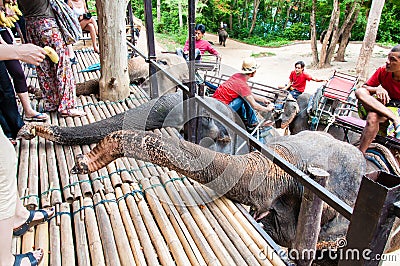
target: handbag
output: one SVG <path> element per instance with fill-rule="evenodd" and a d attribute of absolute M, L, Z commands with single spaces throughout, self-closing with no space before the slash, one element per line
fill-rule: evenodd
<path fill-rule="evenodd" d="M 82 30 L 79 22 L 77 18 L 74 14 L 72 10 L 64 1 L 58 0 L 49 0 L 52 9 L 60 31 L 66 44 L 72 44 L 78 41 L 82 35 Z"/>

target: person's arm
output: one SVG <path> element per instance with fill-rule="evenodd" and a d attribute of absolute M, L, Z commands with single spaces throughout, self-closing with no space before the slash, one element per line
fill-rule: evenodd
<path fill-rule="evenodd" d="M 85 12 L 88 13 L 89 13 L 88 9 L 87 8 L 86 1 L 81 0 L 81 2 L 83 2 Z"/>
<path fill-rule="evenodd" d="M 310 79 L 316 82 L 327 82 L 327 80 L 325 79 L 321 79 L 313 78 L 313 77 Z"/>
<path fill-rule="evenodd" d="M 385 105 L 390 101 L 390 98 L 388 92 L 381 86 L 377 86 L 375 87 L 369 86 L 366 84 L 362 85 L 362 87 L 363 88 L 364 88 L 368 91 L 370 95 L 376 95 L 376 98 Z"/>
<path fill-rule="evenodd" d="M 38 46 L 31 44 L 12 45 L 4 44 L 0 44 L 0 60 L 20 60 L 30 64 L 33 64 L 37 66 L 44 60 L 46 53 L 44 49 Z"/>
<path fill-rule="evenodd" d="M 273 110 L 274 109 L 274 105 L 271 103 L 270 103 L 266 106 L 264 106 L 258 103 L 257 102 L 255 99 L 253 94 L 250 95 L 245 97 L 246 101 L 250 104 L 252 108 L 258 111 L 263 112 L 269 112 Z M 263 102 L 262 100 L 261 102 Z"/>
<path fill-rule="evenodd" d="M 221 58 L 221 56 L 216 49 L 214 49 L 208 41 L 204 41 L 207 42 L 206 51 L 210 52 L 209 53 L 214 55 L 220 58 Z"/>
<path fill-rule="evenodd" d="M 187 41 L 185 43 L 183 50 L 184 54 L 188 54 L 189 48 L 189 39 L 187 39 Z"/>

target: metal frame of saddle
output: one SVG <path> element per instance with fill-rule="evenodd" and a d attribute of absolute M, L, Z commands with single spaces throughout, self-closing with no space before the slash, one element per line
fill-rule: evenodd
<path fill-rule="evenodd" d="M 322 86 L 321 96 L 318 102 L 314 115 L 311 119 L 310 130 L 316 130 L 319 124 L 322 120 L 326 121 L 327 125 L 325 131 L 327 131 L 334 122 L 337 116 L 347 116 L 352 111 L 356 111 L 356 99 L 354 93 L 358 79 L 358 77 L 346 73 L 340 72 L 335 70 L 333 75 L 330 79 L 326 84 Z"/>

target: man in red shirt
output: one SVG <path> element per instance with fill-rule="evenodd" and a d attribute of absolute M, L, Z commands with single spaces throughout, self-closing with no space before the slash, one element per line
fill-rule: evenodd
<path fill-rule="evenodd" d="M 281 86 L 278 88 L 289 90 L 292 95 L 295 99 L 304 92 L 306 84 L 306 81 L 308 81 L 312 80 L 318 82 L 322 82 L 326 80 L 317 79 L 312 77 L 308 74 L 304 73 L 304 70 L 305 64 L 303 61 L 299 61 L 295 63 L 295 70 L 290 73 L 289 79 L 289 83 L 285 86 Z"/>
<path fill-rule="evenodd" d="M 258 66 L 254 58 L 246 58 L 243 62 L 242 67 L 242 71 L 233 75 L 225 82 L 218 87 L 213 96 L 216 99 L 230 106 L 233 110 L 237 112 L 246 125 L 247 130 L 251 131 L 258 123 L 257 116 L 254 109 L 261 112 L 269 112 L 274 109 L 274 105 L 266 98 L 253 94 L 247 82 L 249 79 L 255 75 Z M 258 102 L 264 103 L 266 106 L 261 105 Z"/>
<path fill-rule="evenodd" d="M 202 24 L 197 24 L 195 28 L 195 38 L 196 36 L 195 45 L 195 60 L 199 60 L 201 59 L 201 55 L 203 55 L 206 51 L 218 57 L 221 57 L 218 52 L 214 49 L 208 41 L 202 39 L 205 33 L 205 26 Z M 177 54 L 183 57 L 187 60 L 188 60 L 189 47 L 189 40 L 187 40 L 183 49 L 179 48 L 176 51 Z"/>
<path fill-rule="evenodd" d="M 362 106 L 368 113 L 366 119 L 366 125 L 361 136 L 359 149 L 365 154 L 366 151 L 379 131 L 379 124 L 391 121 L 393 124 L 395 131 L 396 138 L 400 138 L 400 118 L 391 111 L 387 106 L 400 107 L 400 45 L 393 47 L 388 55 L 385 66 L 378 68 L 368 81 L 361 87 L 356 90 L 356 96 Z"/>

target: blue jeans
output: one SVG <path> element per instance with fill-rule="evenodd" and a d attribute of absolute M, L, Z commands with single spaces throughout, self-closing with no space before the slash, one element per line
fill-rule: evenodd
<path fill-rule="evenodd" d="M 0 125 L 3 130 L 5 135 L 10 138 L 16 138 L 17 134 L 20 129 L 24 124 L 23 120 L 18 110 L 18 107 L 16 102 L 15 93 L 10 79 L 3 61 L 0 61 Z"/>
<path fill-rule="evenodd" d="M 240 117 L 247 125 L 247 126 L 251 126 L 257 124 L 258 124 L 258 120 L 256 114 L 254 110 L 247 101 L 246 101 L 241 97 L 239 97 L 235 99 L 228 105 L 236 112 L 237 112 Z"/>
<path fill-rule="evenodd" d="M 292 90 L 289 91 L 289 92 L 293 97 L 293 98 L 297 100 L 297 98 L 303 93 L 298 91 L 299 90 L 294 89 Z"/>
<path fill-rule="evenodd" d="M 189 56 L 188 54 L 184 54 L 183 50 L 182 48 L 178 48 L 177 47 L 176 52 L 177 55 L 182 57 L 187 61 L 189 60 Z M 200 50 L 196 48 L 195 51 L 195 60 L 200 61 L 201 59 L 201 54 Z"/>

